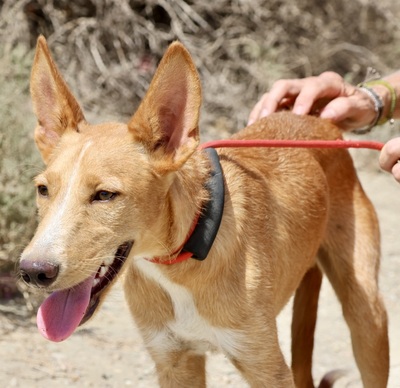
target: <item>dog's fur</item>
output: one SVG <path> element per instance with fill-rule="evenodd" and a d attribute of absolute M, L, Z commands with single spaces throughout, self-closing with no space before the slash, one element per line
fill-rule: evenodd
<path fill-rule="evenodd" d="M 128 124 L 114 123 L 91 125 L 86 122 L 80 107 L 64 82 L 51 57 L 44 38 L 40 37 L 31 76 L 31 90 L 34 109 L 38 119 L 34 137 L 47 167 L 36 179 L 40 220 L 36 234 L 21 256 L 21 271 L 28 282 L 36 268 L 47 282 L 37 284 L 51 291 L 73 288 L 95 274 L 104 261 L 109 262 L 121 244 L 130 241 L 134 243 L 124 266 L 126 300 L 156 366 L 159 382 L 162 387 L 205 387 L 205 352 L 210 349 L 223 351 L 252 387 L 312 387 L 311 362 L 318 296 L 323 271 L 330 280 L 343 307 L 343 314 L 350 329 L 355 356 L 365 387 L 378 388 L 387 385 L 389 363 L 386 313 L 377 287 L 380 249 L 377 217 L 358 180 L 349 154 L 346 150 L 242 148 L 219 150 L 225 184 L 225 204 L 220 229 L 208 257 L 202 262 L 192 259 L 173 265 L 153 263 L 148 260 L 158 256 L 166 260 L 183 243 L 197 212 L 209 197 L 205 186 L 210 170 L 208 157 L 200 150 L 198 125 L 201 96 L 199 77 L 189 54 L 181 44 L 173 43 L 164 56 L 142 103 Z M 277 113 L 237 133 L 235 139 L 340 139 L 340 131 L 328 122 L 312 117 L 301 117 L 288 113 Z M 275 317 L 295 292 L 292 332 L 292 371 L 286 364 L 278 343 Z"/>

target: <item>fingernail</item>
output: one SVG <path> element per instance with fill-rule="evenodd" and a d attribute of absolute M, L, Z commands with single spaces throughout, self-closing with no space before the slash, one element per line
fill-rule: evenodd
<path fill-rule="evenodd" d="M 323 111 L 322 110 L 320 117 L 325 119 L 329 119 L 331 120 L 336 118 L 336 112 L 332 109 L 328 109 Z"/>
<path fill-rule="evenodd" d="M 249 126 L 253 124 L 255 120 L 253 119 L 249 119 L 247 123 L 247 126 Z"/>
<path fill-rule="evenodd" d="M 305 110 L 304 106 L 300 105 L 293 107 L 293 113 L 298 115 L 302 115 L 306 114 L 306 110 Z"/>
<path fill-rule="evenodd" d="M 265 117 L 269 115 L 270 115 L 270 111 L 268 109 L 264 109 L 261 111 L 260 118 L 263 117 Z"/>

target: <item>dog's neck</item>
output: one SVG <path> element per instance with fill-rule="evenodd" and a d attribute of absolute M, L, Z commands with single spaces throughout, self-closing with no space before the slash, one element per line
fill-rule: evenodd
<path fill-rule="evenodd" d="M 218 155 L 214 149 L 208 149 L 203 152 L 207 155 L 211 165 L 208 171 L 208 176 L 206 180 L 201 179 L 201 185 L 196 192 L 189 194 L 184 203 L 188 204 L 193 203 L 194 198 L 198 199 L 197 209 L 193 216 L 191 225 L 187 228 L 183 227 L 186 222 L 181 222 L 180 226 L 187 231 L 184 240 L 174 252 L 166 256 L 156 257 L 149 259 L 152 262 L 160 264 L 174 264 L 192 258 L 198 260 L 204 260 L 207 256 L 211 248 L 216 236 L 221 222 L 224 205 L 224 182 L 223 175 Z M 181 219 L 182 207 L 178 205 L 179 209 L 177 209 L 179 216 L 175 217 L 178 221 Z M 197 186 L 196 181 L 199 183 L 199 179 L 192 180 L 192 187 Z M 182 186 L 178 193 L 183 194 L 185 191 Z M 206 196 L 200 195 L 203 191 L 205 190 Z M 171 203 L 175 202 L 172 199 Z"/>
<path fill-rule="evenodd" d="M 215 149 L 210 148 L 205 150 L 210 160 L 212 166 L 209 178 L 205 184 L 209 195 L 208 201 L 204 203 L 197 224 L 193 232 L 186 242 L 181 252 L 189 252 L 193 254 L 192 257 L 198 260 L 204 260 L 207 256 L 216 237 L 222 218 L 224 207 L 224 183 L 223 174 L 218 155 Z"/>

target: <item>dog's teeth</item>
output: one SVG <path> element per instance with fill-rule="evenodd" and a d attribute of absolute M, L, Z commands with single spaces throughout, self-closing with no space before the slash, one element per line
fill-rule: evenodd
<path fill-rule="evenodd" d="M 96 278 L 95 278 L 93 282 L 93 287 L 97 285 L 100 281 L 100 279 Z"/>
<path fill-rule="evenodd" d="M 99 276 L 102 277 L 107 273 L 108 267 L 109 266 L 102 266 L 100 267 Z"/>
<path fill-rule="evenodd" d="M 111 265 L 114 259 L 113 257 L 110 257 L 104 260 L 104 265 L 108 266 Z"/>

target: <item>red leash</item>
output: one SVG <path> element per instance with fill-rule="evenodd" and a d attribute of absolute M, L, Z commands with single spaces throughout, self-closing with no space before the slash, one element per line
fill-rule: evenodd
<path fill-rule="evenodd" d="M 373 141 L 340 140 L 277 140 L 273 139 L 261 140 L 245 140 L 228 139 L 224 140 L 219 140 L 209 141 L 199 146 L 202 149 L 208 148 L 245 147 L 266 147 L 299 148 L 361 148 L 372 149 L 380 151 L 384 144 L 379 142 Z"/>

